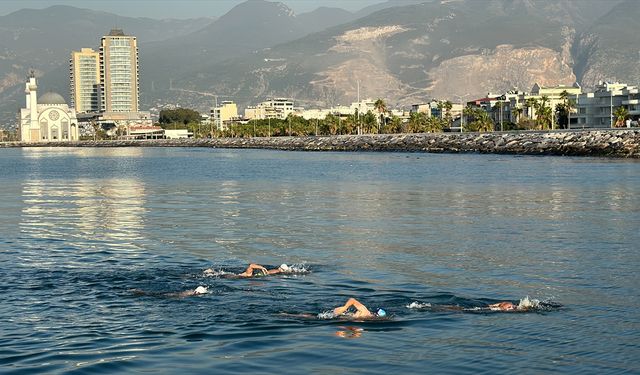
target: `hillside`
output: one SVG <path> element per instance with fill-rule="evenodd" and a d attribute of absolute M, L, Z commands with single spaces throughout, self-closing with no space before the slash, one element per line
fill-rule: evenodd
<path fill-rule="evenodd" d="M 150 82 L 154 82 L 154 89 L 169 89 L 170 80 L 178 80 L 182 76 L 200 77 L 200 73 L 214 63 L 261 51 L 278 44 L 294 40 L 311 33 L 352 20 L 355 16 L 351 13 L 337 8 L 321 8 L 298 16 L 283 3 L 260 0 L 250 0 L 238 5 L 209 25 L 192 33 L 155 43 L 146 43 L 140 54 L 141 65 L 146 67 L 147 77 L 145 89 L 150 89 Z"/>
<path fill-rule="evenodd" d="M 638 85 L 640 81 L 640 37 L 637 30 L 637 24 L 640 17 L 640 4 L 634 0 L 627 0 L 615 7 L 586 30 L 578 39 L 575 50 L 579 63 L 576 67 L 576 71 L 582 83 L 587 86 L 593 86 L 599 81 L 619 81 Z"/>
<path fill-rule="evenodd" d="M 543 85 L 571 84 L 580 78 L 573 71 L 575 64 L 572 49 L 576 33 L 594 21 L 598 11 L 607 11 L 617 3 L 586 0 L 574 1 L 518 0 L 460 1 L 433 2 L 382 9 L 363 18 L 288 43 L 199 69 L 196 80 L 186 74 L 176 81 L 181 88 L 234 98 L 243 104 L 256 101 L 269 96 L 289 96 L 306 105 L 331 105 L 356 100 L 358 80 L 362 96 L 384 97 L 393 105 L 407 105 L 433 97 L 459 98 L 470 99 L 490 92 L 500 92 L 514 88 L 528 90 L 537 82 Z"/>

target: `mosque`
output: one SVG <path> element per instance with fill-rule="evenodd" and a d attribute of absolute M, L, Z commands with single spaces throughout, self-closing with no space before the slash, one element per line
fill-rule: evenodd
<path fill-rule="evenodd" d="M 59 94 L 51 92 L 46 93 L 39 98 L 37 96 L 37 85 L 35 76 L 32 71 L 28 78 L 25 91 L 26 97 L 26 108 L 22 108 L 20 112 L 20 126 L 19 133 L 21 142 L 75 141 L 79 140 L 78 124 L 75 109 L 68 106 L 64 98 Z"/>

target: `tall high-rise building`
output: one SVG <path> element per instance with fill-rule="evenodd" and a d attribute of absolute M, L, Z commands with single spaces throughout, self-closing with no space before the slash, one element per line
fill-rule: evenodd
<path fill-rule="evenodd" d="M 138 112 L 139 104 L 138 50 L 136 37 L 125 35 L 121 29 L 112 29 L 108 36 L 103 36 L 101 40 L 100 52 L 101 112 Z"/>
<path fill-rule="evenodd" d="M 71 106 L 74 107 L 77 113 L 81 113 L 100 112 L 100 106 L 99 90 L 100 80 L 100 60 L 99 53 L 90 48 L 82 48 L 81 51 L 74 51 L 71 53 L 70 66 L 70 86 Z"/>

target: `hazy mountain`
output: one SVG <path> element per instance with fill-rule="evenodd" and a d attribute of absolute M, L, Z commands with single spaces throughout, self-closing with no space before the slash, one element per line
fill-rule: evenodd
<path fill-rule="evenodd" d="M 305 27 L 305 32 L 310 33 L 324 30 L 328 28 L 343 24 L 359 18 L 356 14 L 350 12 L 339 8 L 321 7 L 313 11 L 301 14 L 297 16 L 298 22 Z"/>
<path fill-rule="evenodd" d="M 615 7 L 580 35 L 575 47 L 577 64 L 576 72 L 582 83 L 588 86 L 594 86 L 599 80 L 619 81 L 638 85 L 640 81 L 640 37 L 638 33 L 638 20 L 640 20 L 640 4 L 635 0 L 626 0 Z"/>
<path fill-rule="evenodd" d="M 355 13 L 356 18 L 361 18 L 384 9 L 395 7 L 425 3 L 439 1 L 437 0 L 388 0 L 386 1 L 371 5 L 361 9 Z"/>
<path fill-rule="evenodd" d="M 194 32 L 159 42 L 144 44 L 140 51 L 140 62 L 145 68 L 147 75 L 146 85 L 154 81 L 154 88 L 169 88 L 170 80 L 183 74 L 196 71 L 212 63 L 239 56 L 277 44 L 292 40 L 306 34 L 291 10 L 283 4 L 258 0 L 250 0 L 236 6 L 227 13 L 205 27 Z"/>
<path fill-rule="evenodd" d="M 185 74 L 191 74 L 197 78 L 200 71 L 213 63 L 264 50 L 278 44 L 294 40 L 311 33 L 355 19 L 353 14 L 339 8 L 320 8 L 315 11 L 296 16 L 292 10 L 282 3 L 259 0 L 250 0 L 238 5 L 205 28 L 189 34 L 160 42 L 145 44 L 140 54 L 141 64 L 145 65 L 148 75 L 147 85 L 154 81 L 153 87 L 159 89 L 168 88 L 170 80 L 178 78 Z"/>
<path fill-rule="evenodd" d="M 290 96 L 307 105 L 329 105 L 355 101 L 358 81 L 362 96 L 386 98 L 390 103 L 406 105 L 433 97 L 455 98 L 460 95 L 467 100 L 490 92 L 501 92 L 514 88 L 529 90 L 536 82 L 544 85 L 571 84 L 582 79 L 572 68 L 583 63 L 574 61 L 574 44 L 577 33 L 593 22 L 597 13 L 606 13 L 620 1 L 578 0 L 500 0 L 474 1 L 453 0 L 386 8 L 354 21 L 240 58 L 213 64 L 176 80 L 180 88 L 200 92 L 207 92 L 235 99 L 241 103 L 255 102 L 269 96 Z M 640 3 L 630 1 L 624 6 L 638 8 Z M 625 60 L 637 67 L 637 61 Z"/>

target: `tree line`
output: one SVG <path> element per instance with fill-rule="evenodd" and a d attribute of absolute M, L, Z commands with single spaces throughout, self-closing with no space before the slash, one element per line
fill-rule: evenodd
<path fill-rule="evenodd" d="M 450 129 L 454 122 L 452 114 L 452 102 L 443 100 L 437 104 L 441 114 L 437 116 L 422 112 L 411 112 L 409 117 L 404 119 L 390 113 L 384 100 L 378 98 L 374 104 L 374 111 L 347 115 L 329 114 L 323 119 L 308 119 L 292 114 L 285 119 L 254 119 L 244 123 L 231 123 L 223 130 L 216 129 L 213 124 L 203 124 L 199 113 L 196 110 L 181 108 L 160 111 L 159 125 L 166 129 L 187 129 L 197 137 L 248 137 L 334 135 L 367 134 L 382 134 L 442 132 Z M 559 95 L 563 102 L 552 108 L 548 97 L 543 95 L 540 99 L 530 98 L 525 101 L 524 107 L 511 107 L 511 117 L 501 125 L 503 130 L 545 130 L 568 127 L 571 112 L 575 107 L 575 101 L 569 98 L 569 94 L 565 91 Z M 464 132 L 492 132 L 498 127 L 487 110 L 479 107 L 467 106 L 463 111 L 463 119 L 457 119 Z M 628 113 L 624 107 L 618 107 L 614 113 L 616 126 L 623 126 Z M 499 102 L 490 110 L 501 111 L 505 102 Z"/>

